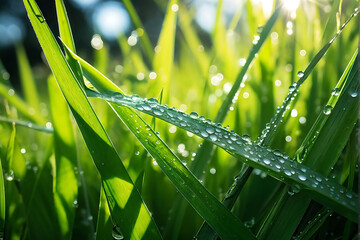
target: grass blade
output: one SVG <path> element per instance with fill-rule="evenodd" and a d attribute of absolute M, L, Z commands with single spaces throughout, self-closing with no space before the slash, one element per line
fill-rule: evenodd
<path fill-rule="evenodd" d="M 24 4 L 26 8 L 29 18 L 51 68 L 77 122 L 84 139 L 91 154 L 95 164 L 100 173 L 107 198 L 114 222 L 120 227 L 125 238 L 136 238 L 161 239 L 159 232 L 148 211 L 138 191 L 134 185 L 119 157 L 97 117 L 94 112 L 75 76 L 71 70 L 44 19 L 35 1 L 31 0 L 23 0 Z"/>
<path fill-rule="evenodd" d="M 138 34 L 140 38 L 142 47 L 149 62 L 149 63 L 153 63 L 154 53 L 152 45 L 146 31 L 145 30 L 141 21 L 134 7 L 131 2 L 131 0 L 123 0 L 123 2 L 137 30 L 141 32 L 141 34 L 138 33 Z"/>
<path fill-rule="evenodd" d="M 15 123 L 16 125 L 26 127 L 35 130 L 47 133 L 53 133 L 53 129 L 51 126 L 51 124 L 47 124 L 46 126 L 38 125 L 32 122 L 15 119 L 11 119 L 4 117 L 0 116 L 0 122 Z"/>
<path fill-rule="evenodd" d="M 38 98 L 39 94 L 38 94 L 34 78 L 32 73 L 30 64 L 26 55 L 25 50 L 22 44 L 17 44 L 15 47 L 19 68 L 21 84 L 26 102 L 36 111 L 34 112 L 40 112 L 39 109 L 39 102 L 40 102 Z"/>
<path fill-rule="evenodd" d="M 69 117 L 69 111 L 66 103 L 64 100 L 60 90 L 54 78 L 50 77 L 48 82 L 49 86 L 49 93 L 52 112 L 52 116 L 54 127 L 55 158 L 56 166 L 54 186 L 54 198 L 59 220 L 62 239 L 70 239 L 74 222 L 75 214 L 75 209 L 73 206 L 74 202 L 77 201 L 78 189 L 78 181 L 74 169 L 77 165 L 76 158 L 75 139 L 72 127 L 71 119 Z"/>
<path fill-rule="evenodd" d="M 160 35 L 157 46 L 158 51 L 156 51 L 153 62 L 154 68 L 158 75 L 158 80 L 163 84 L 168 83 L 171 76 L 172 66 L 173 64 L 174 54 L 175 34 L 176 30 L 177 10 L 175 11 L 173 10 L 173 6 L 178 6 L 176 0 L 169 1 L 165 17 Z"/>
<path fill-rule="evenodd" d="M 202 138 L 215 144 L 242 160 L 247 164 L 255 168 L 261 169 L 273 177 L 290 184 L 298 188 L 300 187 L 312 191 L 323 204 L 332 206 L 341 214 L 355 221 L 356 221 L 357 204 L 356 203 L 357 195 L 338 184 L 326 178 L 322 175 L 308 167 L 293 161 L 289 161 L 287 156 L 282 156 L 282 154 L 252 143 L 247 136 L 241 137 L 234 132 L 229 132 L 226 128 L 222 128 L 221 125 L 213 123 L 210 120 L 203 117 L 198 117 L 196 113 L 189 115 L 176 109 L 161 105 L 157 101 L 152 99 L 148 100 L 135 96 L 128 96 L 117 93 L 109 95 L 99 94 L 92 91 L 88 91 L 89 96 L 102 98 L 108 101 L 134 108 L 140 111 L 163 120 L 197 135 Z"/>
<path fill-rule="evenodd" d="M 0 83 L 0 95 L 7 99 L 10 104 L 14 106 L 17 110 L 18 111 L 28 119 L 38 124 L 42 124 L 46 123 L 46 119 L 43 117 L 37 112 L 35 112 L 31 111 L 31 107 L 18 96 L 15 94 L 14 89 L 11 88 L 2 83 Z"/>

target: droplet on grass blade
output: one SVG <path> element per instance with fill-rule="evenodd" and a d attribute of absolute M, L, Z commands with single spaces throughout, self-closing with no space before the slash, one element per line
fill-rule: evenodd
<path fill-rule="evenodd" d="M 124 238 L 124 237 L 121 232 L 119 227 L 116 225 L 113 227 L 112 233 L 112 237 L 116 240 L 123 240 Z"/>
<path fill-rule="evenodd" d="M 330 113 L 331 113 L 333 108 L 331 107 L 333 106 L 328 105 L 324 107 L 323 112 L 325 115 L 330 115 Z"/>

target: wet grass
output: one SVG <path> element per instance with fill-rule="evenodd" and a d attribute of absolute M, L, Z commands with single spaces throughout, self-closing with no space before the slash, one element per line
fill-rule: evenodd
<path fill-rule="evenodd" d="M 0 84 L 1 103 L 0 136 L 1 177 L 0 186 L 0 233 L 7 239 L 42 239 L 51 236 L 55 239 L 189 239 L 195 236 L 201 239 L 356 239 L 358 218 L 358 143 L 359 64 L 358 51 L 358 3 L 351 1 L 311 3 L 302 1 L 294 16 L 282 3 L 274 3 L 273 12 L 268 14 L 257 4 L 250 1 L 242 4 L 228 25 L 224 23 L 223 1 L 219 1 L 214 29 L 207 42 L 200 37 L 189 6 L 175 0 L 156 4 L 166 13 L 157 45 L 152 44 L 131 1 L 123 1 L 137 30 L 131 34 L 138 43 L 129 45 L 127 36 L 119 35 L 118 41 L 122 56 L 121 61 L 110 54 L 105 41 L 103 47 L 94 51 L 94 59 L 83 59 L 83 52 L 76 52 L 71 25 L 63 0 L 56 0 L 61 46 L 52 34 L 34 0 L 26 0 L 23 4 L 52 72 L 47 79 L 48 87 L 41 86 L 35 70 L 31 68 L 24 48 L 19 44 L 16 50 L 23 93 L 15 92 L 9 81 L 2 77 Z M 48 89 L 47 94 L 38 89 Z"/>

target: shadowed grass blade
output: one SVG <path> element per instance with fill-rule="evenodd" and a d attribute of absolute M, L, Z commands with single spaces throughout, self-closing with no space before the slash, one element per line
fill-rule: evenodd
<path fill-rule="evenodd" d="M 128 174 L 119 157 L 97 117 L 76 78 L 70 68 L 45 21 L 35 1 L 31 0 L 23 0 L 24 4 L 26 8 L 29 18 L 44 52 L 49 64 L 75 118 L 92 157 L 95 164 L 100 173 L 114 223 L 119 226 L 125 238 L 129 238 L 139 239 L 143 238 L 152 239 L 161 239 L 159 232 L 139 193 Z"/>

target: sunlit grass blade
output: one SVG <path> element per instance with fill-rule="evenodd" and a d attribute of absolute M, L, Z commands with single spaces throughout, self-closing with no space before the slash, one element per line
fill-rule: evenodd
<path fill-rule="evenodd" d="M 119 157 L 97 117 L 76 78 L 70 68 L 45 21 L 35 1 L 29 0 L 23 0 L 30 20 L 50 66 L 75 118 L 95 164 L 100 173 L 114 223 L 119 226 L 125 238 L 136 238 L 161 239 L 159 232 L 139 193 L 128 174 Z"/>
<path fill-rule="evenodd" d="M 141 44 L 146 56 L 149 63 L 151 64 L 153 63 L 154 53 L 152 45 L 150 40 L 137 13 L 133 5 L 130 0 L 124 0 L 121 2 L 123 2 L 134 24 L 137 29 L 139 38 L 140 38 Z"/>
<path fill-rule="evenodd" d="M 261 169 L 273 177 L 292 185 L 296 188 L 303 188 L 312 191 L 314 196 L 318 196 L 316 199 L 320 201 L 325 205 L 329 205 L 334 208 L 341 214 L 355 221 L 356 221 L 357 204 L 356 203 L 357 195 L 340 185 L 326 178 L 322 175 L 308 167 L 298 163 L 294 160 L 290 161 L 288 156 L 284 156 L 280 152 L 271 150 L 252 143 L 247 136 L 241 137 L 234 132 L 230 132 L 226 129 L 221 127 L 222 126 L 202 117 L 198 117 L 196 113 L 189 115 L 176 109 L 161 105 L 154 99 L 147 100 L 136 96 L 128 96 L 118 93 L 110 94 L 112 95 L 99 94 L 92 91 L 87 91 L 89 96 L 99 97 L 111 102 L 130 107 L 156 117 L 195 134 L 202 138 L 215 144 L 242 160 L 247 164 L 255 168 Z"/>
<path fill-rule="evenodd" d="M 22 44 L 17 44 L 15 48 L 19 68 L 20 76 L 21 83 L 24 95 L 25 100 L 35 111 L 36 112 L 40 112 L 39 109 L 39 104 L 40 102 L 38 98 L 39 95 L 37 89 L 29 61 L 24 48 Z"/>
<path fill-rule="evenodd" d="M 178 190 L 189 202 L 194 208 L 209 224 L 218 234 L 221 237 L 225 239 L 253 239 L 254 237 L 244 225 L 212 195 L 206 189 L 183 164 L 179 159 L 168 147 L 156 133 L 139 117 L 135 111 L 129 108 L 110 103 L 111 106 L 121 119 L 156 161 L 166 175 Z M 109 93 L 113 91 L 123 92 L 119 88 L 89 64 L 75 55 L 72 55 L 81 63 L 85 76 L 99 91 Z"/>
<path fill-rule="evenodd" d="M 158 81 L 161 81 L 162 84 L 168 84 L 170 79 L 172 70 L 174 55 L 174 49 L 176 28 L 177 12 L 178 10 L 174 11 L 173 9 L 174 7 L 179 8 L 176 0 L 169 1 L 160 35 L 157 45 L 158 52 L 157 50 L 155 54 L 153 62 L 154 68 L 158 76 Z"/>
<path fill-rule="evenodd" d="M 37 112 L 32 111 L 30 106 L 17 95 L 13 89 L 7 86 L 3 83 L 0 83 L 0 95 L 7 99 L 9 103 L 17 109 L 17 111 L 21 113 L 25 117 L 31 121 L 32 121 L 38 124 L 42 124 L 46 123 L 46 121 L 44 117 L 43 117 Z"/>
<path fill-rule="evenodd" d="M 71 119 L 70 120 L 68 107 L 54 78 L 50 77 L 48 81 L 50 101 L 52 112 L 52 116 L 54 128 L 55 164 L 54 196 L 55 204 L 60 225 L 61 231 L 61 237 L 64 239 L 70 239 L 74 222 L 75 214 L 74 202 L 77 202 L 78 188 L 78 183 L 76 174 L 74 169 L 77 167 L 75 142 Z"/>
<path fill-rule="evenodd" d="M 39 131 L 49 133 L 53 133 L 53 128 L 52 128 L 49 123 L 47 126 L 38 125 L 32 122 L 15 119 L 11 119 L 4 117 L 0 116 L 0 122 L 15 123 L 16 125 L 25 127 Z"/>

